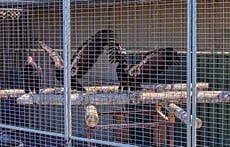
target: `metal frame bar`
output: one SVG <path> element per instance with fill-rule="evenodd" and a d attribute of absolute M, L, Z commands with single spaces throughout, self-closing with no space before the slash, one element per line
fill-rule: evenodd
<path fill-rule="evenodd" d="M 196 87 L 197 71 L 197 63 L 196 59 L 197 47 L 197 37 L 196 22 L 197 18 L 196 13 L 197 9 L 196 8 L 196 0 L 191 0 L 193 1 L 187 0 L 187 115 L 189 116 L 191 113 L 191 85 L 190 87 L 191 79 L 192 76 L 192 121 L 190 117 L 188 117 L 186 121 L 191 122 L 187 124 L 187 147 L 196 146 L 196 103 L 197 91 Z M 191 66 L 191 50 L 192 52 L 192 69 Z M 192 123 L 192 131 L 191 128 L 190 123 L 191 125 Z"/>
<path fill-rule="evenodd" d="M 39 134 L 52 136 L 64 138 L 65 136 L 65 135 L 60 133 L 56 133 L 45 131 L 38 130 L 26 128 L 13 126 L 9 125 L 0 124 L 0 128 L 11 129 L 15 130 L 22 131 L 26 132 Z M 137 147 L 134 145 L 124 144 L 112 142 L 99 140 L 95 139 L 91 139 L 79 137 L 71 136 L 70 135 L 69 139 L 77 140 L 81 141 L 94 143 L 108 145 L 120 147 Z"/>
<path fill-rule="evenodd" d="M 71 78 L 70 72 L 71 74 L 70 61 L 71 56 L 70 37 L 70 0 L 63 0 L 63 46 L 64 64 L 64 135 L 66 143 L 65 145 L 67 146 L 71 146 L 71 142 L 70 137 L 72 133 L 71 122 L 72 124 L 71 117 L 71 83 L 70 76 Z"/>
<path fill-rule="evenodd" d="M 197 71 L 197 59 L 196 61 L 197 55 L 196 56 L 197 47 L 197 27 L 196 25 L 197 21 L 196 10 L 197 12 L 196 5 L 197 4 L 196 0 L 192 0 L 192 146 L 196 147 L 196 105 L 197 91 L 196 87 Z"/>
<path fill-rule="evenodd" d="M 58 137 L 62 137 L 63 139 L 64 135 L 65 134 L 51 132 L 39 130 L 27 128 L 12 126 L 10 125 L 0 124 L 0 128 L 11 129 L 19 131 L 23 131 L 26 132 L 39 134 L 53 136 Z"/>
<path fill-rule="evenodd" d="M 119 147 L 138 147 L 134 145 L 133 145 L 118 143 L 112 142 L 99 140 L 95 139 L 82 138 L 82 137 L 71 136 L 70 138 L 74 140 L 76 140 L 86 142 L 94 143 L 107 145 Z"/>
<path fill-rule="evenodd" d="M 191 90 L 191 37 L 191 19 L 192 15 L 191 8 L 191 1 L 189 0 L 187 0 L 187 82 L 187 90 L 186 88 L 187 94 L 187 99 L 186 104 L 187 116 L 190 116 L 191 114 L 191 96 L 190 98 Z M 187 125 L 187 147 L 191 147 L 191 124 L 190 126 L 191 118 L 189 117 L 187 117 L 187 122 L 190 122 Z"/>

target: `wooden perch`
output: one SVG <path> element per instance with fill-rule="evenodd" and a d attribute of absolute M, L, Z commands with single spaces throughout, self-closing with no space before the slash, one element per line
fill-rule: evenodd
<path fill-rule="evenodd" d="M 161 92 L 164 91 L 185 91 L 186 89 L 186 84 L 158 84 L 156 85 L 142 85 L 142 88 L 144 88 L 144 92 L 149 91 Z M 111 94 L 113 93 L 117 93 L 119 92 L 118 89 L 119 86 L 91 86 L 89 87 L 83 87 L 85 88 L 87 92 L 85 93 L 89 94 L 102 93 L 102 94 L 107 93 Z M 24 93 L 24 90 L 20 89 L 10 89 L 8 90 L 0 90 L 0 98 L 14 98 Z M 40 92 L 42 94 L 62 94 L 63 92 L 63 88 L 47 88 L 45 89 L 41 89 Z M 197 89 L 202 90 L 208 89 L 208 83 L 197 83 Z"/>
<path fill-rule="evenodd" d="M 163 105 L 165 108 L 166 109 L 170 112 L 174 114 L 175 114 L 176 117 L 186 124 L 189 124 L 189 122 L 187 122 L 187 118 L 188 118 L 186 111 L 185 111 L 181 108 L 175 104 L 171 103 L 169 104 Z M 202 127 L 202 121 L 198 118 L 196 118 L 196 128 L 198 129 Z M 192 115 L 190 116 L 191 118 L 192 120 Z"/>
<path fill-rule="evenodd" d="M 47 89 L 42 89 L 41 88 L 40 93 L 45 94 L 62 94 L 64 90 L 64 88 L 45 88 Z"/>
<path fill-rule="evenodd" d="M 187 84 L 157 84 L 153 85 L 142 85 L 142 88 L 145 90 L 151 90 L 156 92 L 169 91 L 186 91 L 187 87 Z M 197 83 L 196 88 L 197 86 L 197 90 L 207 90 L 209 88 L 209 84 L 207 83 Z"/>
<path fill-rule="evenodd" d="M 8 89 L 6 90 L 0 90 L 0 98 L 16 98 L 24 94 L 26 92 L 22 89 Z M 60 91 L 63 91 L 63 88 L 54 88 L 56 89 L 52 88 L 48 88 L 46 89 L 42 89 L 41 88 L 40 93 L 45 94 L 49 94 L 60 93 Z"/>
<path fill-rule="evenodd" d="M 140 96 L 142 104 L 143 103 L 147 103 L 145 104 L 152 103 L 159 103 L 163 102 L 178 103 L 186 103 L 187 93 L 186 91 L 182 91 L 176 92 L 171 91 L 169 92 L 162 92 L 158 93 L 150 92 L 143 92 Z M 230 92 L 228 91 L 198 91 L 197 94 L 197 103 L 215 103 L 230 102 Z"/>
<path fill-rule="evenodd" d="M 151 85 L 141 85 L 144 91 L 153 91 L 157 92 L 168 91 L 186 91 L 186 84 L 155 84 Z M 92 86 L 90 87 L 85 87 L 87 93 L 111 93 L 118 92 L 118 87 L 120 86 Z M 207 83 L 197 83 L 197 90 L 207 90 L 209 88 L 209 84 Z"/>
<path fill-rule="evenodd" d="M 85 110 L 86 110 L 85 114 L 85 118 L 86 124 L 88 127 L 94 127 L 98 124 L 99 120 L 99 119 L 96 107 L 92 105 L 88 105 L 90 106 L 87 106 Z"/>
<path fill-rule="evenodd" d="M 86 89 L 87 93 L 93 94 L 94 93 L 117 93 L 118 91 L 118 87 L 120 86 L 92 86 L 88 87 L 83 87 Z"/>
<path fill-rule="evenodd" d="M 0 98 L 16 98 L 20 95 L 24 94 L 24 90 L 20 89 L 11 89 L 7 90 L 0 90 Z"/>
<path fill-rule="evenodd" d="M 121 93 L 93 94 L 71 94 L 71 101 L 72 105 L 91 105 L 89 104 L 98 105 L 112 105 L 133 104 L 147 104 L 166 103 L 164 102 L 173 103 L 186 103 L 186 100 L 187 96 L 185 91 L 175 92 L 169 91 L 171 92 L 162 92 L 158 93 L 152 92 L 130 93 Z M 39 95 L 34 95 L 33 97 L 26 95 L 24 95 L 18 98 L 17 101 L 20 104 L 30 104 L 51 105 L 62 105 L 64 101 L 63 100 L 63 95 L 51 94 L 37 94 Z M 199 91 L 197 95 L 197 103 L 217 103 L 230 102 L 230 92 L 222 91 Z"/>

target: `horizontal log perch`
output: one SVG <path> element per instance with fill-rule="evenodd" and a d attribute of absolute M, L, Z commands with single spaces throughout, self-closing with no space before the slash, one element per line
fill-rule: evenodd
<path fill-rule="evenodd" d="M 175 104 L 174 103 L 170 103 L 170 104 L 163 105 L 164 108 L 170 112 L 171 112 L 179 119 L 186 124 L 189 124 L 188 120 L 187 122 L 188 117 L 187 113 L 181 108 Z M 202 121 L 198 118 L 196 118 L 196 128 L 198 129 L 202 127 Z M 192 120 L 192 115 L 190 116 L 191 118 Z"/>
<path fill-rule="evenodd" d="M 0 90 L 0 98 L 16 98 L 20 95 L 21 95 L 25 93 L 24 90 L 20 89 L 9 89 L 7 90 Z"/>
<path fill-rule="evenodd" d="M 142 85 L 142 89 L 143 87 L 145 92 L 149 90 L 150 91 L 160 92 L 165 91 L 185 91 L 186 89 L 186 84 L 158 84 L 154 85 Z M 102 93 L 118 93 L 118 86 L 91 86 L 89 87 L 83 87 L 85 88 L 87 92 L 86 92 L 87 94 Z M 14 98 L 19 96 L 24 93 L 24 90 L 20 89 L 10 89 L 6 90 L 0 90 L 0 98 Z M 63 92 L 63 88 L 47 88 L 45 89 L 41 89 L 40 92 L 42 94 L 62 94 Z M 197 89 L 199 90 L 203 90 L 208 89 L 208 83 L 197 83 Z"/>
<path fill-rule="evenodd" d="M 0 98 L 16 98 L 26 93 L 25 92 L 23 89 L 7 89 L 5 90 L 0 90 Z M 62 94 L 63 88 L 48 88 L 46 89 L 42 89 L 41 88 L 40 93 L 45 94 Z"/>
<path fill-rule="evenodd" d="M 156 92 L 169 91 L 186 91 L 187 87 L 187 84 L 157 84 L 153 85 L 142 85 L 142 88 L 145 90 L 151 90 Z M 209 86 L 209 84 L 207 83 L 198 83 L 196 84 L 197 90 L 208 90 Z"/>
<path fill-rule="evenodd" d="M 157 92 L 168 91 L 186 91 L 187 85 L 185 84 L 153 84 L 151 85 L 141 85 L 144 91 L 153 91 Z M 118 87 L 120 86 L 92 86 L 90 87 L 85 87 L 87 93 L 111 93 L 118 92 Z M 209 84 L 207 83 L 197 83 L 196 88 L 197 86 L 197 90 L 207 90 L 209 88 Z"/>
<path fill-rule="evenodd" d="M 72 105 L 91 105 L 89 104 L 98 105 L 113 105 L 132 104 L 136 105 L 137 104 L 147 104 L 166 103 L 164 102 L 180 104 L 182 103 L 186 103 L 186 100 L 187 96 L 186 91 L 182 91 L 176 92 L 171 91 L 169 92 L 162 92 L 158 93 L 154 92 L 129 93 L 114 93 L 108 94 L 110 93 L 104 94 L 71 94 L 71 101 Z M 34 96 L 24 95 L 20 96 L 16 101 L 20 104 L 30 104 L 51 105 L 62 105 L 64 102 L 63 95 L 59 94 L 39 94 Z M 228 91 L 198 91 L 197 98 L 197 103 L 229 103 L 230 101 L 230 92 Z"/>

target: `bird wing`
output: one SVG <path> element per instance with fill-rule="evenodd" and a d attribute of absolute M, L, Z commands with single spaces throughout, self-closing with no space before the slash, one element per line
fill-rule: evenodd
<path fill-rule="evenodd" d="M 134 76 L 143 75 L 141 76 L 149 75 L 153 75 L 153 76 L 162 72 L 163 72 L 171 66 L 169 65 L 174 65 L 179 64 L 180 59 L 178 53 L 172 48 L 167 48 L 163 49 L 163 48 L 156 51 L 152 51 L 145 54 L 142 60 L 139 61 L 129 69 L 129 74 L 130 76 Z"/>
<path fill-rule="evenodd" d="M 103 53 L 104 49 L 105 46 L 109 46 L 109 49 L 116 41 L 116 34 L 111 30 L 101 30 L 96 33 L 96 34 L 92 36 L 82 44 L 82 46 L 77 49 L 77 53 L 73 56 L 71 64 L 72 72 L 72 76 L 75 75 L 81 76 L 88 72 L 89 68 L 90 70 L 96 62 L 99 56 Z"/>

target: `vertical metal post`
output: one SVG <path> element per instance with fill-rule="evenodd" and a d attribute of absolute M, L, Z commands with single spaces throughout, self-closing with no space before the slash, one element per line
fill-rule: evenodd
<path fill-rule="evenodd" d="M 192 21 L 191 12 L 191 1 L 189 0 L 187 0 L 187 102 L 186 100 L 187 106 L 186 105 L 187 109 L 186 107 L 187 112 L 187 116 L 190 116 L 191 114 L 191 83 L 191 40 L 191 19 Z M 191 147 L 191 118 L 189 117 L 187 117 L 187 122 L 190 122 L 187 125 L 187 147 Z"/>
<path fill-rule="evenodd" d="M 196 102 L 197 92 L 196 88 L 197 70 L 196 54 L 197 50 L 197 30 L 196 23 L 197 19 L 196 8 L 196 0 L 192 0 L 192 146 L 196 147 Z"/>
<path fill-rule="evenodd" d="M 71 90 L 71 80 L 70 82 L 71 76 L 70 59 L 71 55 L 70 44 L 70 0 L 63 0 L 63 45 L 64 63 L 64 133 L 66 145 L 64 146 L 71 146 L 71 142 L 70 138 L 72 133 L 71 130 Z"/>

